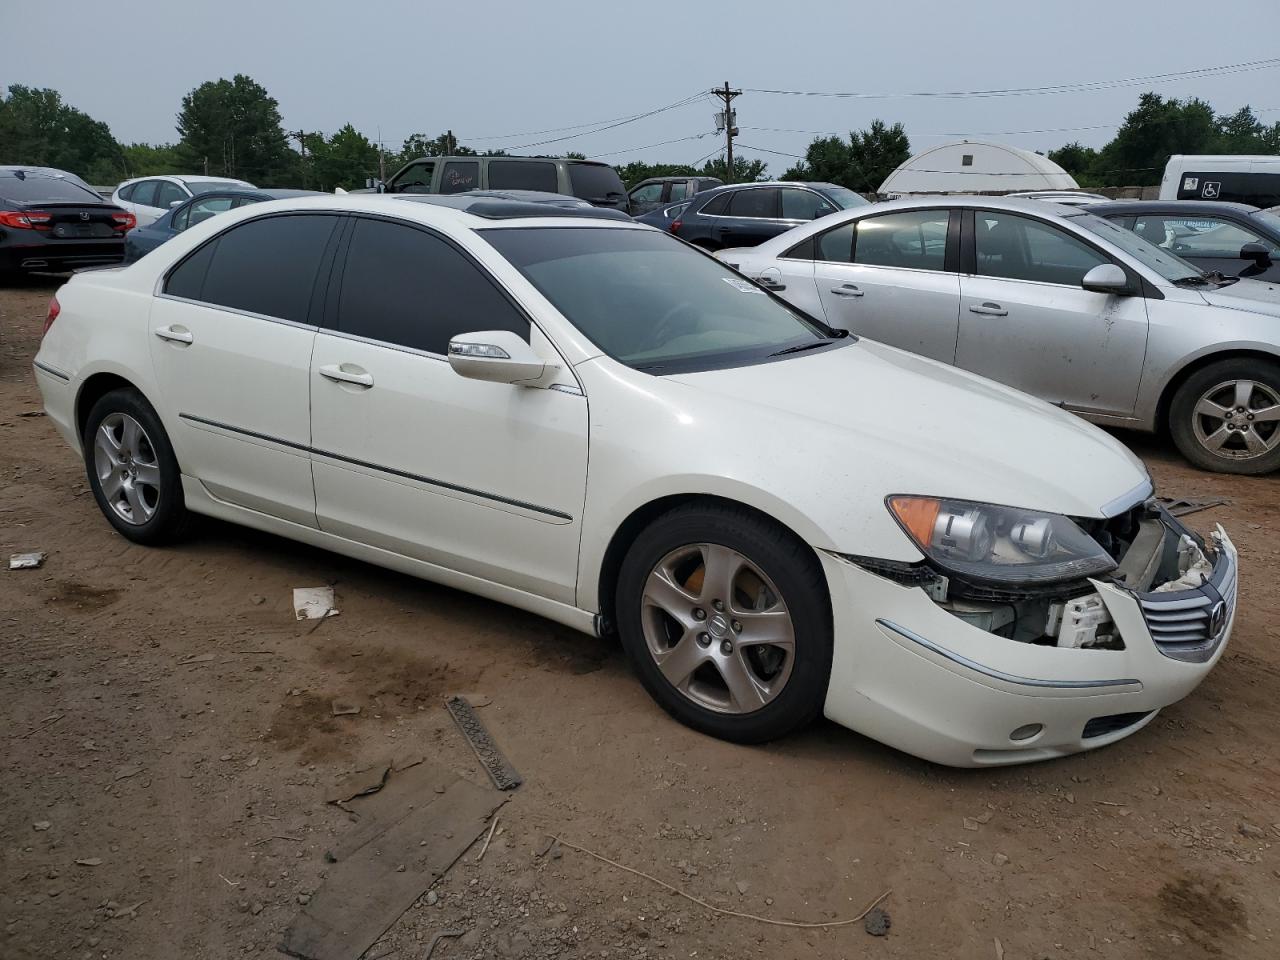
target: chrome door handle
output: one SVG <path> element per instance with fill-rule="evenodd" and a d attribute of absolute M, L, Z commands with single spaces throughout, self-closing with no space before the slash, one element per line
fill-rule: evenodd
<path fill-rule="evenodd" d="M 365 373 L 354 373 L 343 370 L 339 365 L 327 365 L 319 368 L 320 375 L 332 381 L 342 383 L 348 383 L 364 387 L 371 387 L 375 384 L 372 375 Z"/>
<path fill-rule="evenodd" d="M 860 297 L 865 294 L 856 285 L 850 284 L 845 284 L 838 287 L 831 288 L 830 291 L 833 295 L 845 297 Z"/>
<path fill-rule="evenodd" d="M 992 302 L 985 302 L 980 305 L 975 304 L 968 307 L 969 311 L 976 314 L 994 316 L 1007 316 L 1008 311 L 999 304 Z"/>
<path fill-rule="evenodd" d="M 189 344 L 193 343 L 193 335 L 185 328 L 170 326 L 157 328 L 154 332 L 156 336 L 166 341 L 183 344 Z"/>

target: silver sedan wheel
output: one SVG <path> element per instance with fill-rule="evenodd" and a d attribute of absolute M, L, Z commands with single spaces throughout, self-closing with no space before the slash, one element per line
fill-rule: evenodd
<path fill-rule="evenodd" d="M 1236 460 L 1248 460 L 1265 455 L 1280 445 L 1280 397 L 1266 384 L 1250 380 L 1234 380 L 1221 383 L 1206 391 L 1196 403 L 1192 416 L 1194 437 L 1207 451 L 1216 456 Z"/>
<path fill-rule="evenodd" d="M 704 543 L 685 546 L 669 553 L 655 566 L 647 578 L 641 602 L 642 630 L 650 656 L 667 681 L 688 699 L 705 708 L 727 714 L 748 714 L 763 708 L 781 693 L 792 673 L 795 656 L 795 636 L 791 617 L 779 591 L 768 577 L 745 556 L 723 545 Z"/>
<path fill-rule="evenodd" d="M 155 449 L 141 424 L 131 416 L 121 413 L 112 413 L 102 420 L 95 434 L 94 447 L 95 470 L 103 496 L 115 514 L 130 524 L 142 525 L 152 518 L 159 503 L 161 480 L 160 467 Z"/>

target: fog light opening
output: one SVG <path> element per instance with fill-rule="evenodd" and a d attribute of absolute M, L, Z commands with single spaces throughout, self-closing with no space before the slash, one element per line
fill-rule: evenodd
<path fill-rule="evenodd" d="M 1024 742 L 1032 739 L 1039 735 L 1043 730 L 1043 724 L 1037 723 L 1029 723 L 1021 726 L 1013 730 L 1009 735 L 1009 740 L 1017 742 Z"/>

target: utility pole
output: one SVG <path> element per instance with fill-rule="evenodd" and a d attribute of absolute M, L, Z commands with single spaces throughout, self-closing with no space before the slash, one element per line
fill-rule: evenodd
<path fill-rule="evenodd" d="M 302 162 L 303 178 L 303 183 L 304 189 L 307 185 L 308 179 L 308 168 L 306 163 L 307 153 L 305 138 L 309 133 L 301 129 L 297 131 L 287 132 L 286 136 L 291 139 L 296 139 L 299 145 Z"/>
<path fill-rule="evenodd" d="M 727 80 L 723 87 L 712 89 L 711 93 L 722 100 L 724 104 L 724 111 L 723 116 L 726 139 L 726 182 L 733 182 L 733 138 L 737 131 L 735 124 L 736 119 L 735 112 L 731 106 L 732 100 L 741 94 L 742 90 L 732 90 Z"/>
<path fill-rule="evenodd" d="M 446 155 L 453 155 L 456 150 L 456 140 L 451 129 L 446 131 Z"/>
<path fill-rule="evenodd" d="M 379 167 L 379 176 L 380 190 L 383 183 L 384 185 L 386 180 L 385 171 L 385 158 L 383 144 L 381 137 L 380 126 L 377 131 L 378 135 Z"/>

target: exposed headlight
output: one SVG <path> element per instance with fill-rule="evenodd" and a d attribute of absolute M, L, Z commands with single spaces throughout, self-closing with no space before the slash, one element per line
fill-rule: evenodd
<path fill-rule="evenodd" d="M 1003 584 L 1036 584 L 1092 577 L 1116 569 L 1116 563 L 1101 546 L 1068 517 L 1031 510 L 964 501 L 915 496 L 892 496 L 887 499 L 888 508 L 903 529 L 930 560 L 946 571 L 971 580 Z"/>

